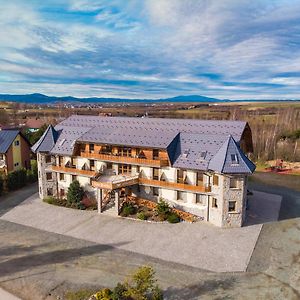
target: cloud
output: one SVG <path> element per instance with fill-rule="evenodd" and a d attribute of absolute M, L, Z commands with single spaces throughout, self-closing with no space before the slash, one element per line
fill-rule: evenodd
<path fill-rule="evenodd" d="M 129 1 L 113 0 L 68 0 L 63 3 L 58 0 L 48 1 L 18 0 L 12 4 L 8 2 L 1 3 L 0 18 L 0 87 L 3 92 L 37 92 L 69 94 L 76 96 L 101 96 L 157 98 L 182 94 L 199 94 L 224 98 L 280 98 L 287 97 L 299 98 L 300 58 L 299 52 L 300 22 L 298 18 L 300 11 L 300 2 L 291 0 L 261 1 L 232 0 L 224 1 L 192 0 L 133 0 Z M 288 71 L 293 73 L 287 77 Z"/>

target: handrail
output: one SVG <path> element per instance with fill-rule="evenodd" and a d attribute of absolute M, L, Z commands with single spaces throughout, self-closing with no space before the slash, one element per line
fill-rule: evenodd
<path fill-rule="evenodd" d="M 109 191 L 104 198 L 103 200 L 102 198 L 102 205 L 101 210 L 103 210 L 110 201 L 111 199 L 110 200 L 111 191 Z"/>
<path fill-rule="evenodd" d="M 140 158 L 125 156 L 120 156 L 108 154 L 93 153 L 85 152 L 80 152 L 80 156 L 82 157 L 89 158 L 93 158 L 103 160 L 118 162 L 123 163 L 134 163 L 144 165 L 167 166 L 169 163 L 168 159 L 154 159 Z"/>
<path fill-rule="evenodd" d="M 77 174 L 82 175 L 93 177 L 97 175 L 97 171 L 88 170 L 84 170 L 75 168 L 66 167 L 54 165 L 52 165 L 52 170 L 55 171 L 69 173 L 73 173 Z"/>
<path fill-rule="evenodd" d="M 191 185 L 183 183 L 180 183 L 168 181 L 164 181 L 152 179 L 149 179 L 140 177 L 139 180 L 139 184 L 146 185 L 154 185 L 162 187 L 175 189 L 179 189 L 196 192 L 209 192 L 211 191 L 211 187 L 209 186 L 203 186 Z"/>

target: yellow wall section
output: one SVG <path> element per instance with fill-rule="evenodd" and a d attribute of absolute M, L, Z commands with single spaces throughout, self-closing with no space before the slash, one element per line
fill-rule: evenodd
<path fill-rule="evenodd" d="M 14 170 L 17 170 L 22 168 L 21 148 L 21 138 L 19 134 L 15 139 L 12 144 L 13 156 L 13 162 Z M 19 145 L 17 147 L 15 144 L 16 141 L 19 141 Z M 16 163 L 18 163 L 18 166 L 15 166 Z"/>

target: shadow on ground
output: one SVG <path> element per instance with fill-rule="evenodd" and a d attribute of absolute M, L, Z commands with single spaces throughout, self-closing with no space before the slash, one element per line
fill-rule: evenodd
<path fill-rule="evenodd" d="M 225 278 L 227 279 L 219 280 L 210 280 L 202 281 L 201 283 L 187 286 L 182 288 L 175 288 L 171 287 L 164 291 L 164 294 L 168 300 L 180 300 L 185 299 L 194 300 L 201 299 L 201 296 L 207 295 L 208 293 L 213 292 L 219 289 L 221 289 L 225 291 L 233 288 L 236 280 L 235 278 Z"/>
<path fill-rule="evenodd" d="M 122 246 L 130 242 L 125 243 L 119 243 L 111 245 L 94 245 L 86 247 L 66 249 L 49 252 L 33 254 L 29 254 L 33 251 L 33 248 L 39 248 L 42 246 L 36 247 L 29 247 L 19 246 L 7 247 L 0 249 L 0 254 L 5 255 L 9 254 L 11 256 L 22 253 L 23 255 L 20 257 L 9 259 L 3 262 L 0 262 L 0 277 L 5 276 L 11 275 L 15 273 L 38 267 L 46 265 L 50 265 L 60 263 L 64 263 L 72 260 L 91 255 L 107 251 L 111 251 L 118 247 Z"/>

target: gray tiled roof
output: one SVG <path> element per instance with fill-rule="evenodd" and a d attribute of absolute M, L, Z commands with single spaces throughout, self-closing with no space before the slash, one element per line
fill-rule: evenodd
<path fill-rule="evenodd" d="M 169 132 L 180 132 L 208 134 L 222 134 L 227 135 L 231 134 L 238 143 L 247 123 L 243 121 L 230 121 L 208 120 L 179 119 L 157 118 L 144 118 L 122 117 L 104 117 L 96 116 L 74 115 L 61 122 L 59 125 L 65 127 L 79 127 L 84 126 L 93 128 L 98 126 L 102 131 L 105 128 L 121 129 L 125 131 L 128 130 L 139 130 L 143 129 L 155 133 L 163 130 L 164 133 Z"/>
<path fill-rule="evenodd" d="M 255 169 L 255 166 L 244 154 L 231 135 L 229 136 L 223 144 L 218 151 L 209 162 L 208 169 L 216 171 L 220 173 L 237 174 L 242 174 L 253 173 Z"/>
<path fill-rule="evenodd" d="M 224 172 L 229 170 L 229 165 L 224 169 L 220 168 L 226 163 L 222 160 L 223 149 L 229 135 L 232 135 L 233 147 L 230 139 L 230 144 L 237 152 L 241 160 L 250 162 L 244 170 L 246 173 L 253 169 L 250 164 L 251 163 L 242 152 L 235 141 L 239 142 L 246 126 L 246 122 L 236 121 L 216 121 L 177 119 L 141 118 L 119 117 L 110 117 L 88 116 L 74 115 L 64 120 L 55 127 L 55 132 L 59 132 L 59 136 L 53 148 L 51 146 L 51 153 L 63 155 L 72 155 L 75 142 L 84 142 L 143 147 L 159 148 L 167 150 L 172 166 L 180 168 L 203 170 L 211 169 L 217 171 Z M 228 159 L 224 153 L 223 159 Z M 41 148 L 37 148 L 39 152 Z"/>
<path fill-rule="evenodd" d="M 13 142 L 14 140 L 20 132 L 19 130 L 0 130 L 0 153 L 4 154 L 5 153 L 6 153 L 10 146 Z"/>
<path fill-rule="evenodd" d="M 54 129 L 52 125 L 49 125 L 48 127 L 40 139 L 32 146 L 31 150 L 36 153 L 37 152 L 49 152 L 54 146 L 58 138 L 59 134 L 59 132 Z"/>
<path fill-rule="evenodd" d="M 169 145 L 176 135 L 176 132 L 163 132 L 157 129 L 150 130 L 146 128 L 142 128 L 138 129 L 134 128 L 130 129 L 123 128 L 119 126 L 111 127 L 100 127 L 96 126 L 81 136 L 77 141 L 96 143 L 97 142 L 107 144 L 117 145 L 136 146 L 158 148 L 165 148 Z"/>
<path fill-rule="evenodd" d="M 60 134 L 56 142 L 54 147 L 52 148 L 51 153 L 55 154 L 64 155 L 72 155 L 74 148 L 75 143 L 79 137 L 80 137 L 85 133 L 87 132 L 92 128 L 83 126 L 77 127 L 73 126 L 71 126 L 66 127 L 59 124 L 54 129 L 60 132 Z"/>
<path fill-rule="evenodd" d="M 175 157 L 173 164 L 174 167 L 182 168 L 203 170 L 207 170 L 208 164 L 218 150 L 223 144 L 227 137 L 223 135 L 194 134 L 184 133 L 180 133 L 180 138 L 176 148 Z M 203 153 L 205 157 L 201 157 L 201 153 Z"/>

